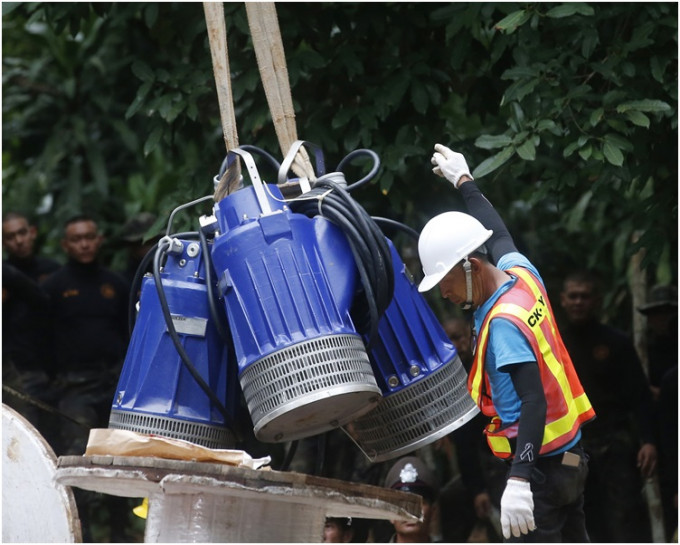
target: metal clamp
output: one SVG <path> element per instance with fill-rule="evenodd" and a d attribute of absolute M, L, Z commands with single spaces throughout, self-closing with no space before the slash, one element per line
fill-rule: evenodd
<path fill-rule="evenodd" d="M 235 159 L 235 156 L 240 156 L 247 169 L 248 173 L 261 209 L 262 213 L 266 215 L 272 214 L 271 206 L 265 192 L 263 184 L 261 180 L 254 161 L 251 154 L 239 148 L 235 148 L 230 150 L 227 157 L 227 168 L 232 164 Z"/>
<path fill-rule="evenodd" d="M 286 182 L 286 177 L 298 152 L 303 145 L 313 151 L 315 159 L 317 176 L 325 175 L 325 163 L 322 150 L 319 146 L 304 140 L 297 140 L 291 146 L 279 169 L 277 182 L 280 185 Z"/>

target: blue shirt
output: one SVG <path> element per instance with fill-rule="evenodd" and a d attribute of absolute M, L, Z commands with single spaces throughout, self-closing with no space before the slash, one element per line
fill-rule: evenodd
<path fill-rule="evenodd" d="M 508 372 L 508 367 L 514 364 L 537 361 L 530 343 L 517 327 L 509 320 L 499 317 L 491 321 L 486 352 L 484 359 L 484 367 L 489 379 L 492 400 L 496 411 L 504 424 L 519 421 L 521 403 Z M 510 276 L 507 282 L 500 286 L 489 299 L 474 312 L 475 328 L 479 332 L 484 320 L 498 299 L 514 285 L 517 279 L 515 276 Z M 522 253 L 512 252 L 501 257 L 496 266 L 501 270 L 506 270 L 512 267 L 519 266 L 529 270 L 543 284 L 542 279 L 533 264 Z M 555 454 L 570 449 L 580 438 L 580 430 L 575 439 L 563 448 L 551 453 Z"/>

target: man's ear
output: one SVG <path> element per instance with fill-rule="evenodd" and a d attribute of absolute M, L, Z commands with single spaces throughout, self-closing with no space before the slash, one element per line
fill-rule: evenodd
<path fill-rule="evenodd" d="M 472 269 L 474 272 L 478 272 L 481 268 L 482 266 L 482 262 L 479 258 L 475 257 L 468 257 L 469 262 L 471 263 Z"/>

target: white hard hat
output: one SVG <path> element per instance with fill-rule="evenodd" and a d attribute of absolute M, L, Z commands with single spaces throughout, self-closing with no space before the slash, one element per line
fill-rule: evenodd
<path fill-rule="evenodd" d="M 493 232 L 487 229 L 476 219 L 468 214 L 453 211 L 440 214 L 429 220 L 421 232 L 418 243 L 418 252 L 425 276 L 418 287 L 418 292 L 425 292 L 436 286 L 452 268 L 471 253 L 479 248 L 489 239 Z"/>

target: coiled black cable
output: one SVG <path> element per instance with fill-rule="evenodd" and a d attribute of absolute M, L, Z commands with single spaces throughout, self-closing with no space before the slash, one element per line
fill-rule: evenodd
<path fill-rule="evenodd" d="M 341 160 L 337 167 L 337 171 L 342 172 L 343 167 L 353 159 L 358 156 L 367 155 L 373 159 L 373 166 L 367 175 L 363 178 L 351 184 L 347 187 L 347 191 L 351 191 L 365 184 L 375 177 L 381 165 L 379 157 L 375 152 L 369 149 L 358 149 L 351 152 Z"/>
<path fill-rule="evenodd" d="M 320 214 L 340 228 L 347 237 L 359 274 L 365 295 L 366 308 L 361 305 L 355 306 L 352 313 L 358 332 L 368 336 L 368 345 L 376 338 L 379 321 L 392 300 L 394 291 L 394 275 L 391 254 L 383 233 L 364 209 L 339 185 L 329 180 L 319 179 L 311 190 L 289 203 L 291 211 L 313 217 Z"/>
<path fill-rule="evenodd" d="M 378 225 L 382 224 L 389 227 L 393 227 L 407 234 L 411 237 L 418 241 L 420 234 L 416 230 L 405 224 L 401 222 L 387 218 L 382 217 L 372 216 L 372 218 Z"/>

